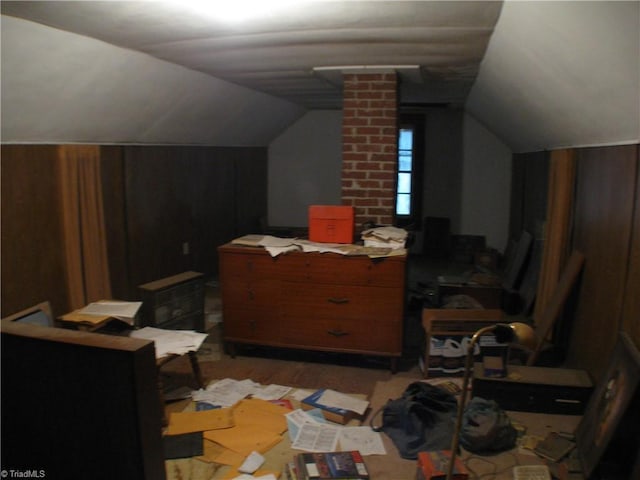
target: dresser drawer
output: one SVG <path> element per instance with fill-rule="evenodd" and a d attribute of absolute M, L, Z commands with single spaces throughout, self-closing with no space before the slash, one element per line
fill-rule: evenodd
<path fill-rule="evenodd" d="M 225 308 L 223 312 L 223 337 L 227 339 L 231 338 L 235 339 L 258 340 L 266 341 L 273 340 L 278 338 L 279 324 L 276 312 L 259 308 L 245 307 L 238 307 Z"/>
<path fill-rule="evenodd" d="M 279 271 L 276 265 L 276 260 L 266 253 L 260 254 L 226 253 L 220 256 L 220 276 L 225 280 L 238 279 L 257 280 L 276 277 Z"/>
<path fill-rule="evenodd" d="M 310 348 L 330 349 L 335 350 L 383 353 L 401 355 L 401 327 L 397 321 L 393 323 L 350 319 L 336 319 L 317 317 L 312 317 L 303 322 L 288 323 L 284 322 L 280 324 L 280 338 L 287 344 L 294 346 L 306 346 Z"/>
<path fill-rule="evenodd" d="M 281 301 L 280 309 L 283 317 L 283 322 L 289 323 L 297 321 L 304 322 L 311 318 L 336 318 L 362 320 L 386 320 L 399 318 L 402 314 L 402 300 L 403 290 L 394 288 L 352 286 L 354 285 L 333 285 L 323 284 L 311 285 L 304 283 L 282 282 L 280 295 Z"/>
<path fill-rule="evenodd" d="M 392 258 L 378 259 L 371 259 L 365 256 L 344 256 L 332 254 L 297 254 L 282 258 L 279 264 L 283 278 L 292 281 L 319 284 L 350 285 L 393 287 L 404 288 L 404 261 Z"/>
<path fill-rule="evenodd" d="M 221 284 L 223 309 L 230 306 L 239 307 L 247 307 L 271 309 L 277 304 L 277 299 L 280 292 L 280 287 L 279 282 L 266 280 L 259 281 L 252 279 L 245 279 L 225 278 Z"/>

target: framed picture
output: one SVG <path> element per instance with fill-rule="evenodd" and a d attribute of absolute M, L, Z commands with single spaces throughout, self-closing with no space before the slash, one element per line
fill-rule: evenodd
<path fill-rule="evenodd" d="M 631 402 L 634 398 L 640 384 L 640 354 L 628 336 L 622 332 L 615 346 L 611 359 L 604 376 L 600 380 L 589 401 L 583 418 L 576 431 L 577 448 L 585 478 L 589 478 L 598 465 L 604 453 L 615 434 Z"/>

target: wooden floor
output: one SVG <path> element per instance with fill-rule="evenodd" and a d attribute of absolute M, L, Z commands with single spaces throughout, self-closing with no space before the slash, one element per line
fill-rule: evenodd
<path fill-rule="evenodd" d="M 233 358 L 223 352 L 224 348 L 219 342 L 219 326 L 215 326 L 209 332 L 210 336 L 205 345 L 212 344 L 218 347 L 221 352 L 218 360 L 208 362 L 206 357 L 199 362 L 205 385 L 214 380 L 228 378 L 240 380 L 249 379 L 264 385 L 276 384 L 308 389 L 328 388 L 347 393 L 371 395 L 377 382 L 390 380 L 395 377 L 391 372 L 388 358 L 318 352 L 299 351 L 261 347 L 244 347 L 237 349 L 237 356 Z M 188 386 L 192 388 L 197 388 L 187 357 L 183 357 L 168 364 L 162 370 L 163 382 L 167 390 Z M 394 375 L 409 376 L 419 378 L 421 375 L 416 363 L 411 359 L 399 361 L 399 372 Z"/>
<path fill-rule="evenodd" d="M 423 378 L 415 362 L 401 362 L 397 373 L 391 374 L 388 359 L 372 358 L 355 355 L 343 355 L 260 348 L 239 349 L 237 357 L 231 358 L 222 351 L 217 360 L 204 358 L 200 365 L 205 385 L 216 379 L 230 378 L 239 380 L 250 379 L 263 385 L 275 384 L 306 389 L 328 388 L 345 393 L 364 395 L 370 402 L 370 408 L 362 424 L 367 426 L 376 413 L 390 398 L 398 398 L 409 383 Z M 401 480 L 415 477 L 415 461 L 402 459 L 388 436 L 383 434 L 382 438 L 387 454 L 366 456 L 366 463 L 373 480 Z M 220 465 L 188 459 L 167 460 L 167 480 L 210 480 L 224 477 L 224 471 L 219 471 Z M 184 387 L 195 388 L 195 382 L 187 355 L 166 365 L 162 370 L 163 381 L 166 387 L 185 391 Z M 167 418 L 173 412 L 178 412 L 193 407 L 189 399 L 165 403 Z M 211 328 L 208 343 L 216 345 L 219 335 L 219 326 Z M 285 450 L 286 454 L 293 455 L 293 451 Z M 204 350 L 210 346 L 205 343 Z M 377 416 L 376 425 L 380 422 Z"/>

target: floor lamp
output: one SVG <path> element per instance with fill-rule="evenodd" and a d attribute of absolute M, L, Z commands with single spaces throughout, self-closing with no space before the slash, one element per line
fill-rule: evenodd
<path fill-rule="evenodd" d="M 458 409 L 455 427 L 451 447 L 451 451 L 446 480 L 452 480 L 453 476 L 455 461 L 459 444 L 460 433 L 462 426 L 462 421 L 466 403 L 468 386 L 473 369 L 474 348 L 480 337 L 488 333 L 494 333 L 497 343 L 502 343 L 519 344 L 531 349 L 535 348 L 536 342 L 536 336 L 531 326 L 520 322 L 515 322 L 511 323 L 500 323 L 482 328 L 474 333 L 468 345 L 466 355 L 464 374 L 461 397 Z"/>

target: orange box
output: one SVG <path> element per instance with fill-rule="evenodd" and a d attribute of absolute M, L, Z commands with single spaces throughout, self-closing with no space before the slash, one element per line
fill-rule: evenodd
<path fill-rule="evenodd" d="M 445 480 L 447 473 L 449 461 L 451 457 L 451 450 L 441 450 L 439 451 L 419 452 L 418 457 L 417 480 Z M 454 468 L 452 474 L 452 479 L 457 480 L 468 480 L 468 472 L 460 458 L 457 456 L 454 462 Z"/>
<path fill-rule="evenodd" d="M 341 243 L 348 244 L 353 243 L 354 229 L 354 207 L 348 206 L 312 205 L 309 208 L 309 240 L 314 242 L 331 243 Z"/>

